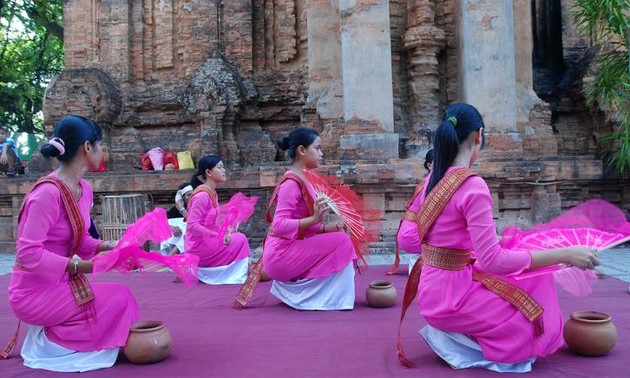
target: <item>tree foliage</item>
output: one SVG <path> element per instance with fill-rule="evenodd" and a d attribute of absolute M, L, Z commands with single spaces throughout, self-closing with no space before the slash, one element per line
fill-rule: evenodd
<path fill-rule="evenodd" d="M 629 50 L 630 42 L 630 0 L 576 0 L 573 15 L 574 24 L 597 45 L 601 46 L 601 51 L 598 57 L 595 77 L 592 83 L 587 86 L 585 91 L 587 100 L 592 104 L 598 104 L 602 110 L 616 114 L 617 126 L 614 132 L 603 137 L 608 149 L 607 155 L 609 163 L 615 166 L 621 173 L 630 172 L 630 54 Z"/>
<path fill-rule="evenodd" d="M 48 82 L 63 69 L 64 60 L 63 45 L 63 0 L 0 0 L 0 123 L 5 124 L 15 131 L 34 133 L 43 131 L 41 110 L 44 92 Z"/>

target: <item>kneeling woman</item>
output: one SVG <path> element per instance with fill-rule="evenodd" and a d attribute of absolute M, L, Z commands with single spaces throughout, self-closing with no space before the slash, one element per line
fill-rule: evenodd
<path fill-rule="evenodd" d="M 15 315 L 22 321 L 30 325 L 21 353 L 26 366 L 61 372 L 88 371 L 111 366 L 115 363 L 120 347 L 125 346 L 131 324 L 138 319 L 138 307 L 129 289 L 123 285 L 111 283 L 90 283 L 83 274 L 92 272 L 93 264 L 87 260 L 99 252 L 111 249 L 114 243 L 93 239 L 88 233 L 93 196 L 91 187 L 82 177 L 87 170 L 97 170 L 103 156 L 101 144 L 102 130 L 97 124 L 82 117 L 70 116 L 63 119 L 55 126 L 52 140 L 40 150 L 45 157 L 57 157 L 61 167 L 47 176 L 40 178 L 26 198 L 18 219 L 17 255 L 8 290 L 10 305 Z M 82 259 L 72 259 L 75 254 Z"/>
<path fill-rule="evenodd" d="M 328 207 L 322 200 L 317 200 L 314 189 L 302 173 L 303 169 L 317 168 L 323 156 L 320 137 L 316 131 L 306 128 L 299 128 L 294 130 L 278 144 L 281 148 L 288 151 L 293 163 L 291 169 L 286 172 L 277 186 L 269 206 L 276 204 L 271 230 L 265 242 L 263 257 L 264 270 L 273 281 L 271 292 L 289 306 L 302 310 L 342 310 L 353 309 L 355 296 L 353 262 L 356 256 L 350 236 L 344 232 L 342 223 L 325 224 L 323 220 Z"/>
<path fill-rule="evenodd" d="M 187 220 L 186 218 L 187 230 L 185 237 L 185 252 L 200 256 L 198 279 L 207 284 L 243 284 L 247 277 L 250 249 L 246 236 L 238 232 L 229 233 L 223 240 L 217 240 L 218 230 L 216 223 L 219 207 L 216 188 L 227 180 L 224 164 L 218 156 L 210 155 L 202 158 L 199 162 L 197 171 L 191 180 L 191 185 L 195 188 L 189 202 Z"/>
<path fill-rule="evenodd" d="M 400 246 L 408 252 L 421 253 L 421 258 L 413 267 L 404 296 L 403 315 L 418 290 L 420 313 L 428 324 L 419 332 L 431 348 L 453 368 L 480 367 L 502 372 L 529 372 L 535 359 L 554 353 L 562 346 L 562 319 L 555 287 L 551 275 L 545 275 L 518 281 L 513 276 L 527 270 L 561 263 L 591 269 L 599 263 L 595 251 L 579 247 L 527 252 L 505 249 L 499 245 L 492 213 L 492 197 L 484 180 L 468 171 L 480 155 L 484 140 L 484 123 L 481 114 L 471 105 L 462 103 L 449 106 L 435 135 L 435 158 L 433 168 L 421 192 L 412 199 L 397 236 Z M 407 366 L 410 362 L 405 357 L 399 338 L 398 358 Z"/>

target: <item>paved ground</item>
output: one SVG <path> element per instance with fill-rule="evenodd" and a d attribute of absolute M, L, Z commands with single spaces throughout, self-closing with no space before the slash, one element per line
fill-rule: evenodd
<path fill-rule="evenodd" d="M 611 276 L 630 283 L 630 247 L 625 248 L 616 248 L 601 253 L 600 257 L 602 264 L 600 271 L 609 276 Z M 9 273 L 14 262 L 14 254 L 0 254 L 0 275 Z M 379 255 L 375 256 L 371 256 L 368 260 L 369 264 L 376 265 L 388 265 L 393 262 L 393 258 L 389 256 L 384 256 Z M 403 258 L 403 262 L 408 261 Z"/>

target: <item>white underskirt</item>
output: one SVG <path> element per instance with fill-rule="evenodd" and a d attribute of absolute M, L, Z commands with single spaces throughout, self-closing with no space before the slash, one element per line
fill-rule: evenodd
<path fill-rule="evenodd" d="M 274 280 L 272 284 L 270 292 L 286 304 L 298 310 L 349 310 L 353 309 L 355 300 L 355 286 L 354 277 L 355 273 L 352 261 L 348 266 L 341 271 L 324 278 L 308 279 L 299 280 L 295 282 L 290 281 L 284 282 Z"/>
<path fill-rule="evenodd" d="M 226 266 L 212 267 L 198 267 L 198 279 L 202 282 L 211 285 L 238 284 L 243 284 L 247 279 L 249 264 L 249 258 L 243 258 L 243 259 L 235 261 Z"/>
<path fill-rule="evenodd" d="M 532 365 L 537 358 L 533 358 L 519 363 L 501 363 L 488 360 L 482 354 L 481 349 L 478 343 L 464 334 L 451 332 L 446 332 L 426 324 L 419 332 L 426 342 L 439 356 L 455 369 L 476 368 L 483 368 L 498 372 L 526 373 L 531 371 Z"/>
<path fill-rule="evenodd" d="M 48 370 L 58 372 L 83 372 L 112 367 L 117 359 L 120 348 L 108 349 L 98 351 L 84 352 L 78 352 L 67 349 L 47 339 L 44 331 L 44 327 L 38 326 L 29 326 L 21 351 L 21 355 L 24 360 L 24 365 L 31 368 Z"/>
<path fill-rule="evenodd" d="M 408 270 L 408 275 L 410 275 L 413 267 L 416 262 L 420 257 L 420 254 L 410 254 L 408 257 L 408 263 L 409 261 Z"/>

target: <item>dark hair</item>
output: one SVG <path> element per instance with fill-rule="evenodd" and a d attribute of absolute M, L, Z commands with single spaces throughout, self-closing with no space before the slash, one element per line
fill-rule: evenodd
<path fill-rule="evenodd" d="M 221 160 L 220 156 L 214 155 L 207 155 L 200 159 L 197 166 L 197 170 L 192 177 L 190 184 L 193 188 L 197 188 L 198 186 L 203 184 L 200 178 L 201 177 L 205 179 L 205 171 L 208 169 L 213 169 Z"/>
<path fill-rule="evenodd" d="M 426 170 L 429 170 L 428 164 L 433 163 L 434 159 L 434 149 L 431 149 L 426 153 L 425 158 L 424 166 Z"/>
<path fill-rule="evenodd" d="M 46 157 L 55 157 L 62 162 L 67 162 L 74 158 L 80 148 L 87 140 L 92 145 L 101 140 L 102 140 L 102 129 L 97 123 L 80 116 L 71 115 L 63 118 L 55 125 L 51 139 L 54 139 L 64 147 L 64 153 L 60 155 L 61 151 L 53 145 L 48 143 L 41 147 L 40 152 Z"/>
<path fill-rule="evenodd" d="M 426 192 L 427 195 L 443 177 L 448 169 L 453 163 L 459 151 L 460 144 L 468 138 L 470 134 L 477 131 L 481 128 L 485 128 L 482 116 L 476 108 L 471 105 L 464 103 L 457 103 L 449 106 L 444 113 L 443 119 L 435 134 L 434 141 L 434 159 L 432 172 Z M 482 147 L 486 136 L 483 136 Z"/>
<path fill-rule="evenodd" d="M 289 156 L 291 160 L 295 160 L 296 156 L 296 151 L 299 146 L 303 146 L 307 148 L 314 142 L 317 137 L 319 137 L 319 133 L 312 129 L 303 127 L 299 127 L 291 131 L 288 137 L 284 137 L 277 142 L 279 148 L 285 151 L 288 150 Z"/>

